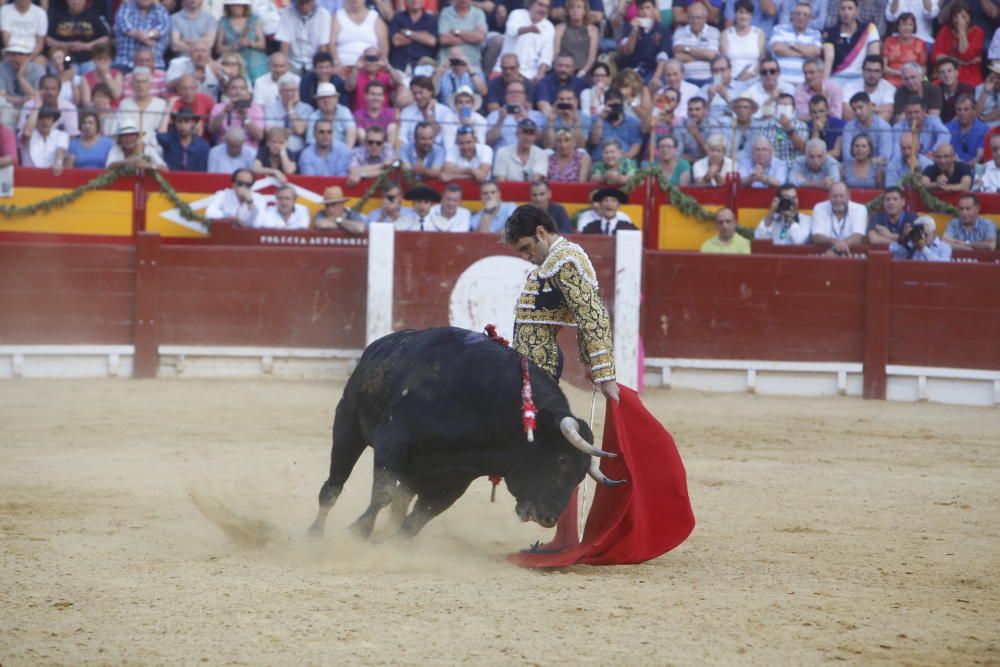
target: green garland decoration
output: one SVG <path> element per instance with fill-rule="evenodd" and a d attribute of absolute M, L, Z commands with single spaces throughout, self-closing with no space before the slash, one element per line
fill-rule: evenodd
<path fill-rule="evenodd" d="M 68 192 L 56 196 L 52 198 L 27 205 L 20 206 L 0 205 L 0 214 L 7 218 L 35 215 L 39 213 L 48 213 L 53 209 L 62 208 L 74 202 L 86 193 L 105 188 L 126 174 L 127 170 L 123 167 L 116 167 L 104 173 Z"/>
<path fill-rule="evenodd" d="M 388 183 L 399 180 L 398 176 L 401 174 L 406 185 L 406 189 L 413 187 L 418 183 L 417 177 L 413 175 L 412 170 L 403 168 L 403 164 L 401 160 L 395 160 L 383 166 L 383 169 L 370 185 L 362 196 L 351 208 L 352 211 L 360 213 L 362 209 L 375 193 L 381 191 Z"/>
<path fill-rule="evenodd" d="M 27 205 L 19 206 L 0 205 L 0 213 L 6 218 L 29 216 L 41 213 L 48 213 L 54 209 L 62 208 L 71 204 L 88 192 L 102 190 L 122 177 L 135 175 L 136 169 L 126 166 L 115 167 L 70 191 L 42 201 Z M 181 200 L 172 186 L 157 170 L 149 170 L 160 187 L 160 191 L 179 211 L 183 217 L 206 225 L 210 222 L 194 212 L 187 203 Z"/>
<path fill-rule="evenodd" d="M 670 205 L 679 210 L 684 216 L 696 219 L 700 222 L 707 223 L 714 225 L 715 221 L 714 213 L 706 209 L 693 197 L 683 192 L 679 188 L 672 185 L 669 178 L 665 172 L 657 166 L 640 169 L 634 174 L 622 185 L 621 189 L 627 193 L 639 186 L 648 178 L 652 179 L 657 185 L 661 191 L 667 194 Z M 748 240 L 752 240 L 754 232 L 752 228 L 737 225 L 736 232 Z"/>
<path fill-rule="evenodd" d="M 152 176 L 158 184 L 160 188 L 160 193 L 177 208 L 178 212 L 186 219 L 200 223 L 207 227 L 211 227 L 211 221 L 193 211 L 188 203 L 183 201 L 179 196 L 176 191 L 158 170 L 150 170 Z"/>

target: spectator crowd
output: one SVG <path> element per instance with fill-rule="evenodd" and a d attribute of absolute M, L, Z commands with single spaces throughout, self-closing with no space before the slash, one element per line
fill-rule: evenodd
<path fill-rule="evenodd" d="M 641 168 L 653 169 L 674 185 L 717 187 L 737 178 L 744 187 L 797 187 L 830 190 L 830 201 L 852 188 L 894 190 L 910 175 L 934 192 L 1000 192 L 1000 6 L 989 0 L 576 0 L 224 0 L 209 7 L 201 0 L 15 0 L 0 7 L 0 162 L 52 169 L 130 167 L 231 174 L 234 184 L 265 175 L 284 183 L 291 174 L 347 178 L 351 184 L 376 177 L 395 160 L 419 177 L 449 183 L 422 215 L 412 192 L 415 228 L 495 230 L 503 226 L 505 204 L 491 193 L 497 180 L 535 182 L 551 196 L 550 182 L 594 183 L 594 207 L 577 225 L 611 233 L 628 219 L 620 210 L 622 186 Z M 463 179 L 480 184 L 485 210 L 473 217 L 453 201 Z M 302 217 L 295 204 L 282 206 L 276 194 L 275 205 L 287 226 Z M 335 211 L 322 217 L 341 225 L 356 222 Z M 382 212 L 391 217 L 407 209 L 386 200 Z M 815 220 L 807 238 L 829 238 Z M 227 190 L 246 209 L 254 200 Z"/>

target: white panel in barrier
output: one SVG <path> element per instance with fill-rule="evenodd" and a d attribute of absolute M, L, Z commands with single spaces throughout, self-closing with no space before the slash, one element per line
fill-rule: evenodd
<path fill-rule="evenodd" d="M 613 333 L 617 382 L 632 388 L 638 388 L 639 372 L 638 359 L 642 266 L 642 231 L 620 231 L 616 234 L 615 279 L 614 289 L 615 303 L 613 316 L 614 324 Z"/>
<path fill-rule="evenodd" d="M 367 288 L 366 345 L 392 332 L 393 326 L 394 241 L 395 227 L 390 223 L 374 223 L 369 226 Z"/>

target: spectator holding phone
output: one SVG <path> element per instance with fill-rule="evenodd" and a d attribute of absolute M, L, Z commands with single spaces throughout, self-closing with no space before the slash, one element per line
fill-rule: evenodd
<path fill-rule="evenodd" d="M 455 46 L 448 51 L 448 57 L 443 59 L 434 76 L 434 82 L 438 90 L 437 99 L 446 104 L 459 89 L 466 88 L 480 95 L 485 95 L 488 91 L 488 86 L 480 70 L 470 66 L 465 54 L 461 47 Z M 477 110 L 481 104 L 477 104 Z"/>

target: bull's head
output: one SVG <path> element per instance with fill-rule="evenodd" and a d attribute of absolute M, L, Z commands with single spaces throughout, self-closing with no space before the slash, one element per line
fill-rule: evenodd
<path fill-rule="evenodd" d="M 597 457 L 616 456 L 593 445 L 593 433 L 586 423 L 571 416 L 565 416 L 560 420 L 540 418 L 534 444 L 524 444 L 528 451 L 509 472 L 505 479 L 508 488 L 516 500 L 516 511 L 521 521 L 534 521 L 546 527 L 554 526 L 567 503 L 573 490 L 587 473 L 601 484 L 614 485 L 624 483 L 609 479 L 600 472 Z"/>

